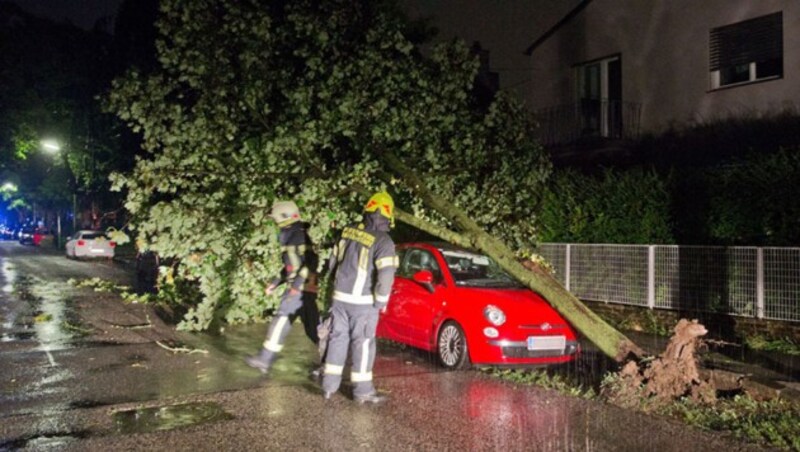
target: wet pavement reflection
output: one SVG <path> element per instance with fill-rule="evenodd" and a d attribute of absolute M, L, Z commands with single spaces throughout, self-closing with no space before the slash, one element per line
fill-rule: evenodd
<path fill-rule="evenodd" d="M 389 402 L 378 406 L 355 405 L 347 384 L 331 401 L 323 401 L 317 384 L 309 379 L 309 372 L 318 366 L 317 348 L 306 337 L 297 321 L 280 356 L 268 377 L 245 365 L 243 357 L 260 350 L 267 324 L 232 326 L 217 334 L 177 334 L 169 346 L 208 353 L 174 353 L 156 344 L 159 338 L 147 329 L 126 329 L 124 325 L 138 325 L 148 321 L 141 306 L 122 305 L 120 301 L 70 287 L 65 280 L 104 271 L 109 277 L 124 278 L 125 269 L 86 262 L 65 262 L 62 255 L 22 261 L 3 257 L 0 266 L 0 399 L 0 450 L 21 448 L 95 450 L 130 449 L 206 449 L 211 448 L 259 450 L 351 450 L 356 449 L 419 450 L 695 450 L 678 441 L 673 449 L 670 442 L 685 428 L 535 387 L 510 384 L 477 371 L 445 371 L 431 354 L 381 341 L 374 370 L 376 387 L 389 395 Z M 588 349 L 578 360 L 557 370 L 588 387 L 595 387 L 612 365 Z M 82 325 L 76 310 L 101 306 L 100 324 Z"/>
<path fill-rule="evenodd" d="M 233 418 L 230 414 L 225 412 L 219 404 L 211 402 L 199 402 L 165 406 L 119 411 L 112 414 L 117 431 L 121 433 L 143 433 L 167 430 L 210 422 L 227 420 Z"/>

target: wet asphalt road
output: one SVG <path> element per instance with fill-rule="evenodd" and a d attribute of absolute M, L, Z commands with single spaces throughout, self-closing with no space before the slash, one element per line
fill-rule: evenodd
<path fill-rule="evenodd" d="M 670 420 L 625 411 L 599 402 L 567 397 L 548 390 L 502 382 L 477 371 L 444 372 L 425 354 L 381 344 L 375 370 L 376 385 L 391 398 L 381 406 L 357 406 L 349 398 L 346 388 L 327 403 L 306 373 L 315 365 L 315 348 L 307 341 L 299 327 L 293 330 L 283 356 L 267 379 L 243 364 L 242 357 L 257 350 L 265 332 L 265 325 L 230 328 L 219 336 L 178 334 L 150 314 L 146 306 L 122 303 L 116 295 L 73 287 L 67 280 L 98 277 L 130 285 L 131 270 L 114 261 L 72 261 L 55 252 L 4 241 L 0 251 L 0 450 L 533 450 L 640 451 L 763 450 L 729 436 L 692 429 Z M 163 347 L 203 350 L 208 353 L 175 353 Z"/>

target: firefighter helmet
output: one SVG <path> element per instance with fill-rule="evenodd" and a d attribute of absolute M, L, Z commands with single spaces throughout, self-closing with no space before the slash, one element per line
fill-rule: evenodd
<path fill-rule="evenodd" d="M 364 211 L 369 213 L 379 211 L 381 215 L 389 219 L 391 227 L 394 227 L 394 202 L 392 198 L 386 191 L 376 193 L 371 197 L 365 206 Z"/>
<path fill-rule="evenodd" d="M 296 204 L 292 201 L 276 201 L 273 205 L 270 214 L 271 217 L 275 220 L 279 227 L 285 227 L 300 220 L 300 213 Z"/>

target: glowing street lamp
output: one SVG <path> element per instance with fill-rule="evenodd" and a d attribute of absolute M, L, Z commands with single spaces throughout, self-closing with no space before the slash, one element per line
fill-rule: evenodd
<path fill-rule="evenodd" d="M 61 148 L 57 141 L 51 140 L 44 140 L 40 142 L 42 143 L 41 144 L 44 149 L 53 153 L 60 152 Z"/>
<path fill-rule="evenodd" d="M 41 145 L 44 149 L 50 153 L 55 154 L 61 152 L 62 149 L 60 145 L 56 140 L 42 140 Z M 76 218 L 77 206 L 76 193 L 72 192 L 73 214 L 73 232 L 76 228 Z M 57 229 L 59 243 L 61 238 L 61 216 L 60 213 L 57 217 Z"/>

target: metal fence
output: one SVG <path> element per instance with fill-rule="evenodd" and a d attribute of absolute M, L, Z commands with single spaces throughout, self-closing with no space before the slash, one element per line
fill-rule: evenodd
<path fill-rule="evenodd" d="M 557 279 L 577 297 L 583 299 L 663 309 L 724 313 L 755 318 L 800 322 L 800 248 L 683 246 L 669 245 L 561 244 L 557 243 L 540 244 L 538 252 L 554 266 Z"/>

